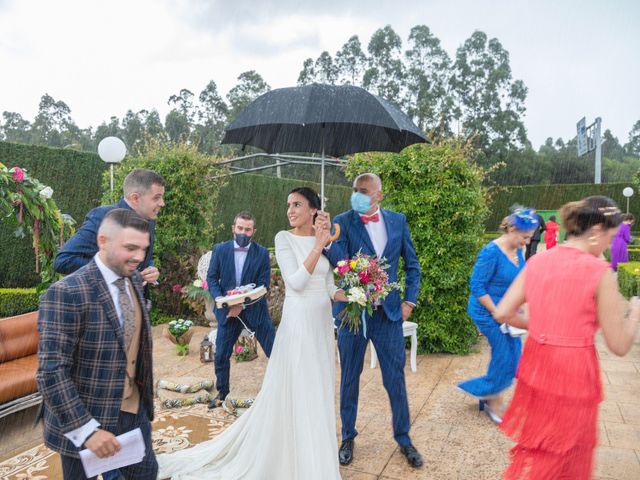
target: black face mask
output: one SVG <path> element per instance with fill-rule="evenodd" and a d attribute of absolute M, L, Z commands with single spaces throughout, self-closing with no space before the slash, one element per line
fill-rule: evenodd
<path fill-rule="evenodd" d="M 234 234 L 234 238 L 239 247 L 247 247 L 251 241 L 251 236 L 244 234 Z"/>

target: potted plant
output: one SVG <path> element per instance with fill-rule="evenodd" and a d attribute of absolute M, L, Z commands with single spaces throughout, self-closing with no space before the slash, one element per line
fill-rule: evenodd
<path fill-rule="evenodd" d="M 189 343 L 194 331 L 190 329 L 193 324 L 192 320 L 179 319 L 170 321 L 164 329 L 163 331 L 163 335 L 176 345 L 176 353 L 180 356 L 185 356 L 189 354 Z"/>

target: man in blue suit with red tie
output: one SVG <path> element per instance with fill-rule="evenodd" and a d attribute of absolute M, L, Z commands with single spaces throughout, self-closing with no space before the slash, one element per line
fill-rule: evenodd
<path fill-rule="evenodd" d="M 263 285 L 268 289 L 270 285 L 270 265 L 268 249 L 251 240 L 256 230 L 255 226 L 256 222 L 255 217 L 246 210 L 236 215 L 232 228 L 234 239 L 214 245 L 207 277 L 209 291 L 214 299 L 220 296 L 225 296 L 228 291 L 240 286 L 253 283 L 257 286 Z M 218 323 L 214 360 L 217 395 L 209 404 L 209 408 L 214 408 L 224 401 L 230 390 L 229 374 L 230 366 L 230 358 L 233 352 L 233 347 L 245 326 L 254 331 L 256 336 L 266 355 L 270 357 L 275 335 L 275 330 L 268 309 L 266 296 L 259 299 L 256 303 L 246 306 L 238 305 L 227 308 L 217 308 L 214 303 L 214 310 Z"/>
<path fill-rule="evenodd" d="M 382 198 L 382 185 L 379 176 L 367 172 L 355 178 L 351 200 L 352 209 L 335 217 L 334 221 L 341 227 L 340 237 L 324 251 L 333 266 L 339 261 L 353 256 L 360 251 L 364 254 L 385 259 L 390 266 L 387 270 L 390 282 L 397 282 L 399 261 L 403 258 L 405 274 L 405 286 L 404 299 L 400 300 L 400 290 L 393 290 L 367 319 L 366 338 L 362 327 L 357 334 L 346 328 L 340 328 L 338 334 L 338 344 L 341 366 L 340 409 L 342 424 L 342 444 L 339 451 L 339 460 L 342 465 L 348 465 L 353 459 L 353 445 L 357 432 L 355 428 L 359 394 L 359 381 L 363 366 L 366 347 L 369 340 L 373 343 L 380 361 L 383 383 L 391 402 L 394 437 L 411 466 L 420 467 L 423 463 L 422 457 L 412 444 L 409 436 L 410 420 L 404 372 L 406 358 L 402 322 L 409 318 L 417 302 L 420 283 L 420 268 L 405 216 L 399 213 L 379 208 L 379 203 Z M 334 317 L 338 318 L 339 314 L 345 307 L 345 303 L 337 302 L 334 306 Z M 328 227 L 328 218 L 324 215 L 321 220 Z"/>

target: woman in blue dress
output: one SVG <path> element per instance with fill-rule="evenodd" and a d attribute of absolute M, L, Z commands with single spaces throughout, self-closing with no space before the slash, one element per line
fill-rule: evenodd
<path fill-rule="evenodd" d="M 480 410 L 484 410 L 492 421 L 499 424 L 504 407 L 500 394 L 513 383 L 521 351 L 521 339 L 517 336 L 512 336 L 502 328 L 492 317 L 500 300 L 525 264 L 522 248 L 529 242 L 538 222 L 535 215 L 531 209 L 517 209 L 514 213 L 505 218 L 500 227 L 502 235 L 482 248 L 478 255 L 470 280 L 470 294 L 467 311 L 479 330 L 487 339 L 491 348 L 491 358 L 486 375 L 462 382 L 458 386 L 463 392 L 479 400 Z"/>

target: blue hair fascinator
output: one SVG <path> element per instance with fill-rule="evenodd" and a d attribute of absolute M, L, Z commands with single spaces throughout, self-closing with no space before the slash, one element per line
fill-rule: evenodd
<path fill-rule="evenodd" d="M 518 208 L 508 217 L 509 223 L 519 230 L 532 230 L 538 227 L 539 222 L 532 208 Z"/>

